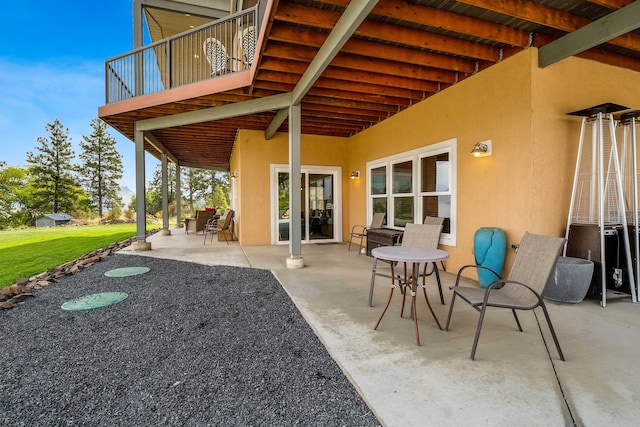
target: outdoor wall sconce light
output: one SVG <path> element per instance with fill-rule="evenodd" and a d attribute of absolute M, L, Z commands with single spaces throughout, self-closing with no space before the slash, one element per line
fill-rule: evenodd
<path fill-rule="evenodd" d="M 485 140 L 487 141 L 482 141 L 475 144 L 473 149 L 470 153 L 475 157 L 480 157 L 491 156 L 492 154 L 492 141 L 490 140 Z"/>
<path fill-rule="evenodd" d="M 236 171 L 232 172 L 234 173 L 230 173 L 230 178 L 233 179 L 237 179 L 238 177 L 238 172 Z"/>
<path fill-rule="evenodd" d="M 350 179 L 359 179 L 360 175 L 360 171 L 358 170 L 354 171 L 352 171 L 350 175 Z"/>

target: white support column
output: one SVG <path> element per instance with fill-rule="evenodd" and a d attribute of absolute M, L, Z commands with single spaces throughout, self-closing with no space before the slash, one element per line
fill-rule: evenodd
<path fill-rule="evenodd" d="M 301 193 L 300 189 L 301 175 L 300 150 L 301 140 L 301 109 L 300 104 L 289 106 L 289 175 L 290 183 L 289 187 L 290 229 L 290 236 L 289 241 L 290 255 L 287 261 L 287 268 L 303 268 L 304 262 L 301 253 Z"/>
<path fill-rule="evenodd" d="M 135 152 L 136 174 L 136 208 L 137 242 L 132 245 L 134 250 L 144 251 L 151 249 L 151 243 L 146 241 L 146 206 L 145 183 L 145 161 L 144 138 L 144 132 L 140 131 L 136 129 L 135 134 Z"/>
<path fill-rule="evenodd" d="M 181 168 L 179 163 L 176 163 L 176 185 L 175 189 L 176 203 L 176 228 L 183 228 L 183 223 L 181 219 Z"/>
<path fill-rule="evenodd" d="M 170 235 L 171 233 L 169 229 L 169 222 L 168 201 L 169 197 L 168 192 L 168 161 L 166 153 L 161 154 L 161 180 L 162 202 L 162 222 L 163 220 L 162 233 L 164 235 Z"/>

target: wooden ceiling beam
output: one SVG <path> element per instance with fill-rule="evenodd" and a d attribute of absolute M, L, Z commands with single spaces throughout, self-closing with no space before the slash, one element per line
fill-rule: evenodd
<path fill-rule="evenodd" d="M 280 127 L 289 113 L 290 107 L 299 105 L 307 93 L 312 87 L 315 82 L 327 68 L 329 64 L 340 51 L 344 45 L 353 34 L 356 29 L 362 23 L 379 0 L 367 0 L 369 1 L 352 2 L 348 6 L 342 13 L 331 29 L 329 34 L 322 46 L 318 49 L 316 54 L 294 89 L 291 93 L 291 102 L 288 108 L 283 108 L 277 113 L 272 122 L 265 131 L 265 138 L 270 139 L 274 131 Z"/>
<path fill-rule="evenodd" d="M 325 105 L 303 102 L 302 105 L 302 111 L 312 111 L 319 114 L 323 112 L 329 114 L 354 116 L 354 119 L 358 121 L 364 120 L 365 121 L 377 121 L 381 119 L 389 117 L 389 112 L 368 110 L 364 109 L 358 109 L 340 106 L 330 105 Z"/>
<path fill-rule="evenodd" d="M 342 89 L 367 94 L 376 94 L 386 96 L 399 97 L 413 99 L 422 99 L 424 96 L 424 92 L 391 86 L 376 85 L 372 84 L 324 77 L 320 77 L 317 81 L 315 86 L 323 88 L 336 89 Z M 296 85 L 300 75 L 295 74 L 267 70 L 260 73 L 260 79 L 273 82 L 279 82 Z"/>
<path fill-rule="evenodd" d="M 302 103 L 302 114 L 306 116 L 322 118 L 332 118 L 330 119 L 340 118 L 355 123 L 359 123 L 363 125 L 367 123 L 376 122 L 380 121 L 383 118 L 387 118 L 386 113 L 382 116 L 352 114 L 350 109 L 341 112 L 335 111 L 331 111 L 327 108 L 331 106 L 324 106 L 324 108 L 320 108 L 316 106 L 309 107 L 310 104 Z"/>
<path fill-rule="evenodd" d="M 457 81 L 457 77 L 456 72 L 440 69 L 420 66 L 367 56 L 362 56 L 347 54 L 338 54 L 333 60 L 330 65 L 333 67 L 340 67 L 358 70 L 362 70 L 386 74 L 403 76 L 403 78 L 413 78 L 421 80 L 427 80 L 445 83 L 453 83 Z M 302 61 L 306 62 L 311 60 L 315 53 L 315 49 L 278 42 L 272 42 L 265 50 L 264 55 L 290 60 Z"/>
<path fill-rule="evenodd" d="M 367 94 L 345 90 L 344 88 L 325 88 L 315 85 L 307 92 L 311 95 L 315 95 L 329 98 L 338 99 L 351 100 L 359 102 L 372 103 L 376 103 L 382 105 L 387 105 L 405 107 L 412 104 L 412 99 L 395 97 L 378 94 Z M 263 88 L 283 87 L 289 89 L 296 86 L 293 84 L 280 83 L 269 81 L 256 81 L 256 87 Z"/>
<path fill-rule="evenodd" d="M 318 125 L 329 126 L 336 126 L 336 128 L 349 129 L 349 130 L 361 128 L 363 126 L 363 122 L 359 122 L 355 123 L 354 121 L 346 119 L 347 118 L 333 117 L 329 118 L 320 116 L 312 115 L 304 115 L 303 113 L 302 117 L 305 122 L 318 126 Z"/>
<path fill-rule="evenodd" d="M 341 52 L 359 55 L 387 58 L 393 58 L 400 62 L 469 73 L 474 73 L 478 66 L 477 61 L 426 51 L 422 51 L 403 46 L 378 43 L 364 39 L 352 38 L 344 46 Z M 268 39 L 277 41 L 316 48 L 320 47 L 326 37 L 326 33 L 309 29 L 301 33 L 297 27 L 283 23 L 274 25 Z"/>
<path fill-rule="evenodd" d="M 396 19 L 407 22 L 415 23 L 471 36 L 490 40 L 507 45 L 525 47 L 529 44 L 529 36 L 527 32 L 503 25 L 495 24 L 479 19 L 439 9 L 421 5 L 413 4 L 405 0 L 386 0 L 378 3 L 371 13 L 377 15 Z M 323 3 L 345 7 L 351 0 L 319 0 Z"/>
<path fill-rule="evenodd" d="M 392 86 L 432 93 L 438 91 L 438 84 L 434 82 L 405 78 L 401 76 L 370 72 L 359 70 L 334 67 L 330 67 L 323 73 L 323 77 L 339 79 L 340 80 L 350 80 L 384 86 Z M 263 57 L 261 63 L 261 70 L 266 70 L 286 72 L 301 74 L 306 69 L 307 63 L 303 62 L 295 62 L 283 60 L 277 58 Z M 259 72 L 257 77 L 259 80 L 261 72 Z M 441 85 L 441 88 L 447 86 Z"/>
<path fill-rule="evenodd" d="M 623 7 L 631 3 L 636 0 L 589 0 L 589 2 L 595 4 L 612 9 L 618 9 Z"/>
<path fill-rule="evenodd" d="M 508 1 L 498 0 L 459 0 L 459 2 L 511 16 L 571 33 L 594 22 L 584 18 L 547 6 L 526 0 L 512 0 Z M 608 43 L 636 51 L 640 51 L 640 35 L 632 33 L 627 33 L 609 40 Z"/>
<path fill-rule="evenodd" d="M 385 105 L 374 103 L 368 103 L 351 100 L 347 100 L 323 97 L 323 96 L 310 95 L 305 98 L 305 102 L 313 104 L 340 106 L 348 108 L 363 110 L 368 110 L 388 112 L 393 114 L 399 110 L 397 107 L 393 106 Z"/>
<path fill-rule="evenodd" d="M 468 58 L 472 58 L 496 62 L 500 61 L 500 51 L 498 47 L 468 41 L 453 37 L 446 36 L 377 21 L 365 20 L 355 32 L 357 36 L 385 41 L 393 40 L 397 43 L 429 50 L 462 56 Z M 306 7 L 289 3 L 282 3 L 278 9 L 275 20 L 290 23 L 330 30 L 339 17 L 340 13 L 317 9 L 311 11 Z"/>

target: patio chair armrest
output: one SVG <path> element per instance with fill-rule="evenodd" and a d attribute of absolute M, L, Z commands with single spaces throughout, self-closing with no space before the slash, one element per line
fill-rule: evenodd
<path fill-rule="evenodd" d="M 355 225 L 352 227 L 351 234 L 354 235 L 366 235 L 367 229 L 367 227 L 360 225 Z"/>
<path fill-rule="evenodd" d="M 483 301 L 483 305 L 486 305 L 488 301 L 491 290 L 501 289 L 508 285 L 515 285 L 523 287 L 527 289 L 536 296 L 539 302 L 543 304 L 541 295 L 540 295 L 532 288 L 528 285 L 518 281 L 505 279 L 500 279 L 491 283 L 486 289 Z M 532 308 L 536 308 L 533 305 Z"/>
<path fill-rule="evenodd" d="M 499 285 L 500 289 L 506 285 L 514 285 L 521 286 L 527 289 L 535 295 L 541 300 L 541 295 L 536 292 L 533 288 L 526 284 L 518 281 L 505 279 L 498 279 L 490 284 L 486 290 L 496 289 Z"/>
<path fill-rule="evenodd" d="M 456 279 L 454 286 L 449 288 L 451 289 L 454 287 L 459 286 L 459 281 L 461 277 L 461 273 L 465 270 L 469 268 L 481 269 L 489 271 L 499 278 L 497 281 L 501 281 L 501 277 L 498 273 L 491 269 L 487 267 L 481 265 L 473 264 L 469 264 L 463 266 L 459 269 L 457 274 Z M 493 285 L 493 281 L 492 284 L 490 285 Z"/>

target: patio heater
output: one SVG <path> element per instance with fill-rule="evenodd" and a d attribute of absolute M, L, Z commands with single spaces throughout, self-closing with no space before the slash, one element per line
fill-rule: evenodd
<path fill-rule="evenodd" d="M 624 202 L 621 170 L 616 142 L 615 123 L 612 113 L 629 108 L 609 103 L 570 113 L 570 115 L 582 116 L 582 124 L 566 233 L 567 243 L 564 255 L 594 260 L 596 281 L 599 274 L 601 287 L 601 306 L 606 308 L 608 281 L 613 289 L 622 287 L 624 282 L 624 273 L 626 269 L 632 301 L 637 302 L 635 288 L 634 273 L 632 268 L 628 224 Z M 626 266 L 624 270 L 620 260 L 620 252 L 622 252 Z M 617 256 L 616 263 L 609 259 L 612 255 Z M 611 250 L 612 243 L 616 243 L 616 248 Z M 607 264 L 614 264 L 610 269 Z"/>
<path fill-rule="evenodd" d="M 634 273 L 636 278 L 640 278 L 640 266 L 638 262 L 640 255 L 639 225 L 640 221 L 639 214 L 640 205 L 638 189 L 638 161 L 637 132 L 640 123 L 638 119 L 640 112 L 636 110 L 623 113 L 618 117 L 618 122 L 617 131 L 621 141 L 620 150 L 620 160 L 623 189 L 624 203 L 629 213 L 626 220 L 633 225 L 630 230 L 631 242 L 631 247 L 633 258 Z M 637 287 L 635 291 L 640 292 L 640 288 Z"/>

